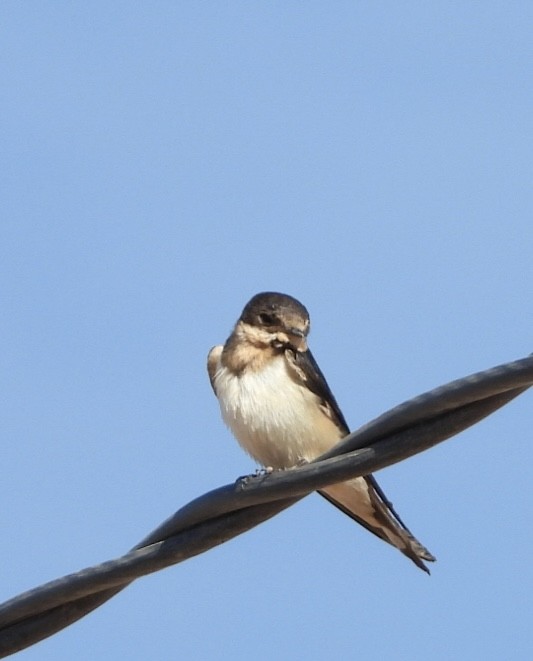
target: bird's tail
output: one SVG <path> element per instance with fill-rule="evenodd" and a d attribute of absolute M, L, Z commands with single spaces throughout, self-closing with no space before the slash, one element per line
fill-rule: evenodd
<path fill-rule="evenodd" d="M 318 492 L 329 501 L 368 530 L 397 548 L 409 558 L 421 569 L 429 574 L 429 570 L 422 560 L 431 562 L 437 560 L 412 534 L 399 517 L 372 475 L 368 475 L 330 486 Z"/>

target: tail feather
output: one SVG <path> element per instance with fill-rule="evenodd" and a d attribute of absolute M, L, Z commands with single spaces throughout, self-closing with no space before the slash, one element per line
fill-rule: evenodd
<path fill-rule="evenodd" d="M 375 535 L 397 548 L 420 568 L 429 574 L 429 570 L 422 560 L 432 562 L 436 559 L 414 536 L 399 517 L 372 475 L 353 479 L 343 483 L 332 485 L 319 492 L 326 499 Z"/>

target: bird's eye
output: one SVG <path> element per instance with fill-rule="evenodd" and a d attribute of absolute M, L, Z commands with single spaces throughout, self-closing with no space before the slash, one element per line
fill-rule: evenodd
<path fill-rule="evenodd" d="M 277 322 L 275 316 L 267 313 L 262 313 L 258 315 L 258 317 L 259 321 L 263 324 L 268 326 L 269 325 L 273 325 Z"/>

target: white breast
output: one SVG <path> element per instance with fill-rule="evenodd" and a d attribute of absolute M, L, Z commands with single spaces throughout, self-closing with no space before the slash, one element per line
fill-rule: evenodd
<path fill-rule="evenodd" d="M 341 436 L 338 429 L 320 407 L 318 398 L 304 386 L 294 380 L 288 370 L 285 357 L 281 355 L 276 357 L 259 371 L 245 371 L 237 376 L 219 363 L 214 379 L 214 385 L 220 405 L 223 419 L 244 449 L 262 465 L 277 468 L 285 468 L 293 466 L 303 459 L 310 460 L 330 448 Z"/>

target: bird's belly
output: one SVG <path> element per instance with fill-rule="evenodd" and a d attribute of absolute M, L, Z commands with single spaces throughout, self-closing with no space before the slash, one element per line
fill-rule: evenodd
<path fill-rule="evenodd" d="M 215 376 L 215 386 L 223 418 L 243 448 L 262 465 L 277 468 L 287 468 L 295 465 L 303 459 L 310 460 L 324 452 L 340 439 L 341 435 L 338 429 L 321 407 L 318 397 L 304 386 L 296 382 L 287 370 L 284 357 L 280 356 L 257 372 L 249 371 L 237 376 L 222 365 Z"/>

